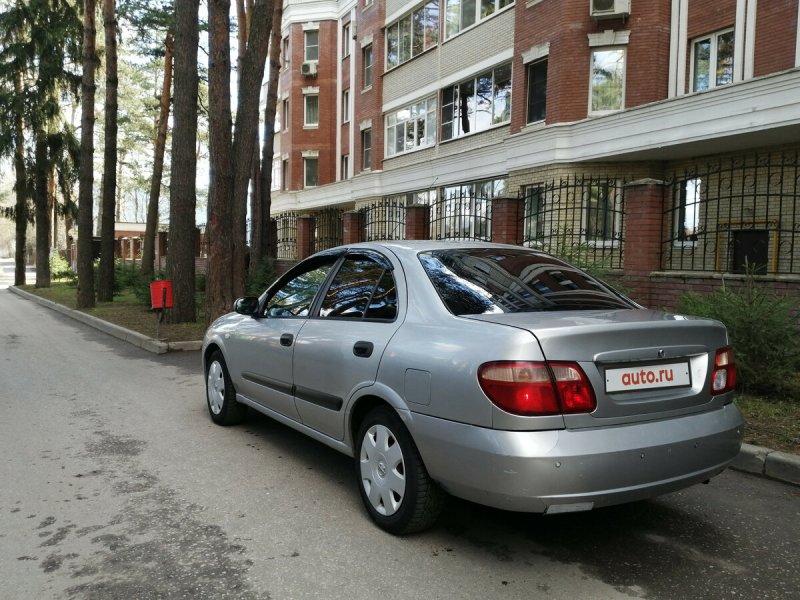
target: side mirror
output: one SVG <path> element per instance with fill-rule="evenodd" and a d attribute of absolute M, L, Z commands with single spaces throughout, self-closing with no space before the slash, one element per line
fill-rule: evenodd
<path fill-rule="evenodd" d="M 236 313 L 248 316 L 255 317 L 258 311 L 259 305 L 259 300 L 257 297 L 248 296 L 239 298 L 234 302 L 233 309 Z"/>

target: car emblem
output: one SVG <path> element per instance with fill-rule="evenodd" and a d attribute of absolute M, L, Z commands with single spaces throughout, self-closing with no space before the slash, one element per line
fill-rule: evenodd
<path fill-rule="evenodd" d="M 665 356 L 665 352 L 663 349 L 659 349 L 658 352 L 658 357 L 660 358 L 664 358 Z"/>

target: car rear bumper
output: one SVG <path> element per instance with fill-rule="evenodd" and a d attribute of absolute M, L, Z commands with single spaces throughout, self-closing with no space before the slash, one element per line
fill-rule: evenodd
<path fill-rule="evenodd" d="M 745 423 L 734 403 L 717 410 L 670 419 L 610 427 L 572 430 L 532 431 L 499 431 L 444 420 L 414 413 L 408 423 L 429 473 L 449 493 L 468 500 L 502 509 L 525 512 L 561 512 L 605 506 L 638 500 L 677 490 L 707 480 L 723 471 L 739 453 Z"/>

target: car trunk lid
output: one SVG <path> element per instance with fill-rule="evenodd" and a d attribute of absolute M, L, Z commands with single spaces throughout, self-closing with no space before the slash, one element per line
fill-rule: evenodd
<path fill-rule="evenodd" d="M 576 311 L 505 313 L 475 315 L 468 318 L 526 329 L 536 337 L 547 361 L 577 361 L 590 380 L 597 398 L 597 409 L 589 414 L 565 415 L 565 424 L 571 428 L 619 424 L 627 422 L 663 418 L 713 408 L 715 399 L 710 395 L 710 379 L 716 350 L 728 344 L 724 327 L 719 322 L 643 309 L 623 309 L 606 311 Z"/>

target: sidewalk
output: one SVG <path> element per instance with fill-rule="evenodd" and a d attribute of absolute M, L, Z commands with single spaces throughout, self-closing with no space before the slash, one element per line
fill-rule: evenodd
<path fill-rule="evenodd" d="M 9 286 L 8 290 L 20 296 L 80 321 L 92 327 L 153 353 L 161 354 L 172 351 L 185 351 L 200 350 L 203 341 L 177 342 L 165 342 L 149 338 L 144 335 L 107 322 L 79 311 L 71 309 L 21 290 L 13 286 Z M 737 470 L 800 486 L 800 456 L 786 453 L 748 444 L 743 444 L 739 455 L 730 467 Z"/>
<path fill-rule="evenodd" d="M 151 338 L 145 335 L 108 322 L 80 311 L 72 309 L 22 290 L 14 286 L 8 286 L 9 291 L 22 297 L 70 317 L 105 333 L 153 353 L 158 354 L 174 351 L 184 351 L 199 350 L 202 345 L 202 341 L 167 342 Z"/>

